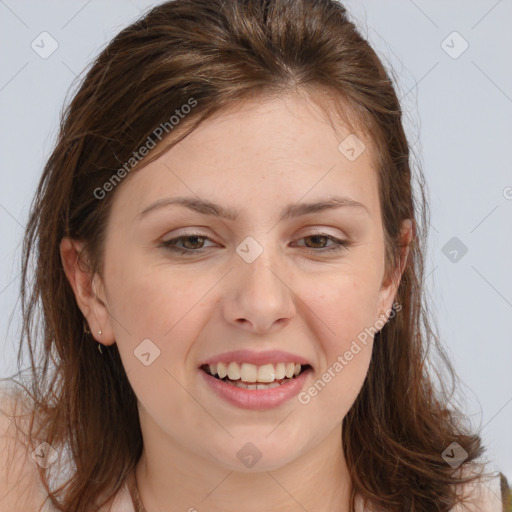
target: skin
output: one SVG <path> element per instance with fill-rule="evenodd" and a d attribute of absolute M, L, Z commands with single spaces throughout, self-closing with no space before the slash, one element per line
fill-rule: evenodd
<path fill-rule="evenodd" d="M 236 349 L 268 350 L 280 349 L 305 357 L 315 369 L 306 382 L 306 390 L 345 352 L 364 329 L 375 325 L 382 311 L 388 318 L 404 266 L 396 270 L 395 279 L 384 281 L 384 244 L 377 181 L 370 140 L 358 132 L 367 149 L 352 162 L 338 150 L 338 145 L 351 131 L 339 121 L 335 130 L 312 103 L 293 93 L 278 98 L 251 100 L 213 117 L 158 159 L 129 176 L 117 189 L 107 229 L 103 277 L 87 275 L 75 262 L 79 242 L 63 238 L 61 245 L 62 262 L 78 303 L 96 339 L 105 345 L 117 343 L 130 382 L 138 399 L 144 450 L 135 472 L 147 512 L 201 510 L 229 512 L 242 509 L 253 512 L 269 509 L 283 512 L 347 510 L 351 483 L 341 444 L 342 421 L 358 395 L 367 373 L 373 344 L 372 338 L 319 394 L 303 405 L 296 397 L 275 409 L 253 411 L 237 408 L 214 395 L 198 373 L 199 363 L 212 356 Z M 158 199 L 184 195 L 204 198 L 240 211 L 237 221 L 222 220 L 176 206 L 160 207 L 138 221 L 138 214 Z M 368 209 L 346 207 L 279 221 L 279 215 L 285 204 L 320 200 L 336 192 L 360 202 Z M 193 233 L 209 239 L 182 239 L 181 246 L 204 249 L 200 255 L 183 256 L 159 246 L 159 242 Z M 238 255 L 235 248 L 250 235 L 264 250 L 250 265 Z M 149 339 L 160 349 L 160 355 L 147 367 L 133 354 L 143 339 Z M 236 455 L 247 442 L 254 444 L 263 457 L 250 469 Z M 319 232 L 352 242 L 352 246 L 330 253 L 321 250 L 334 244 L 331 240 L 310 238 Z M 408 244 L 412 235 L 411 222 L 405 221 L 402 238 Z M 405 264 L 408 248 L 401 259 Z"/>

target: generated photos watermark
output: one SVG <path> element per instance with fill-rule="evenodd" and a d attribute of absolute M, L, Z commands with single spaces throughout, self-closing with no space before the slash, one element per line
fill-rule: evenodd
<path fill-rule="evenodd" d="M 301 404 L 305 405 L 309 403 L 313 397 L 317 396 L 325 387 L 328 383 L 336 377 L 362 349 L 361 344 L 366 346 L 369 339 L 374 337 L 376 333 L 382 329 L 387 320 L 379 318 L 373 326 L 366 328 L 357 335 L 357 339 L 353 340 L 349 349 L 337 357 L 335 362 L 307 389 L 298 394 L 298 400 Z M 402 306 L 396 301 L 388 312 L 388 320 L 393 318 L 397 312 L 401 311 Z"/>
<path fill-rule="evenodd" d="M 185 118 L 197 104 L 197 100 L 192 97 L 179 108 L 175 110 L 174 114 L 170 116 L 169 120 L 162 123 L 157 127 L 138 150 L 133 152 L 133 156 L 131 157 L 100 187 L 95 188 L 93 194 L 96 199 L 101 200 L 105 197 L 107 193 L 111 191 L 129 174 L 133 167 L 143 159 L 150 151 L 156 147 L 157 143 L 154 139 L 155 138 L 161 141 L 164 136 L 169 133 L 179 124 L 181 120 Z"/>

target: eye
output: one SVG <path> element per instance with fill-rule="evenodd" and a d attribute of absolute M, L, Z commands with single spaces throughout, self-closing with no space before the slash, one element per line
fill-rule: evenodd
<path fill-rule="evenodd" d="M 210 240 L 209 238 L 200 234 L 192 234 L 179 237 L 162 242 L 161 245 L 172 252 L 176 252 L 180 254 L 186 254 L 197 253 L 202 252 L 204 240 Z M 177 245 L 180 241 L 185 241 L 183 249 Z M 190 243 L 186 242 L 188 241 L 193 241 Z"/>
<path fill-rule="evenodd" d="M 306 240 L 308 239 L 313 240 L 313 245 L 319 244 L 321 245 L 328 241 L 334 242 L 331 246 L 316 248 L 320 250 L 316 252 L 322 252 L 337 251 L 345 249 L 352 244 L 348 241 L 339 239 L 331 235 L 320 233 L 316 233 L 303 238 L 300 240 Z"/>
<path fill-rule="evenodd" d="M 160 245 L 170 251 L 180 254 L 186 255 L 201 254 L 205 251 L 204 242 L 212 239 L 199 233 L 195 233 L 174 238 L 166 241 L 162 241 Z M 305 246 L 313 251 L 322 253 L 340 251 L 351 246 L 352 242 L 339 239 L 331 235 L 320 233 L 314 233 L 299 240 L 312 240 L 314 245 L 323 245 L 331 240 L 332 245 L 320 247 L 313 247 Z M 182 243 L 182 246 L 177 244 Z"/>

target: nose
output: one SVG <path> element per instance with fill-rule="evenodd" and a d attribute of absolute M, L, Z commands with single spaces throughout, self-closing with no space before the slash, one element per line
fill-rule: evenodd
<path fill-rule="evenodd" d="M 223 311 L 226 321 L 255 333 L 261 333 L 270 332 L 287 324 L 295 314 L 294 294 L 292 290 L 292 284 L 282 265 L 278 265 L 278 257 L 274 257 L 275 251 L 265 250 L 252 263 L 248 263 L 241 258 L 236 263 L 235 269 L 230 273 L 228 286 L 229 290 L 224 296 Z"/>

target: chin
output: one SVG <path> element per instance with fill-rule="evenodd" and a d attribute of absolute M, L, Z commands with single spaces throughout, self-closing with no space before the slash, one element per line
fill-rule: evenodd
<path fill-rule="evenodd" d="M 295 460 L 300 454 L 296 452 L 296 444 L 290 445 L 283 443 L 279 443 L 279 450 L 275 446 L 275 441 L 271 443 L 263 440 L 253 442 L 248 440 L 241 443 L 237 442 L 231 443 L 235 445 L 232 451 L 226 446 L 223 447 L 223 453 L 212 454 L 217 464 L 230 471 L 234 471 L 240 473 L 249 473 L 273 471 L 282 468 Z"/>

